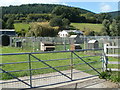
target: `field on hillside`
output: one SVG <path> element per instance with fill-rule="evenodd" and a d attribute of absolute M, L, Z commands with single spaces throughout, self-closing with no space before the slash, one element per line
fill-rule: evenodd
<path fill-rule="evenodd" d="M 93 31 L 100 32 L 103 26 L 101 25 L 103 24 L 98 24 L 84 23 L 71 23 L 71 25 L 78 29 L 82 31 L 89 30 Z M 29 24 L 23 23 L 15 23 L 14 26 L 16 31 L 21 31 L 21 29 L 25 29 L 23 30 L 28 31 L 29 27 Z M 45 23 L 39 23 L 42 25 L 48 25 L 48 22 L 43 22 Z M 56 28 L 57 28 L 57 27 L 56 26 Z"/>
<path fill-rule="evenodd" d="M 23 23 L 16 23 L 15 22 L 14 27 L 16 31 L 17 32 L 21 31 L 23 29 L 26 31 L 28 31 L 29 27 L 29 24 Z"/>
<path fill-rule="evenodd" d="M 85 23 L 71 23 L 71 25 L 78 29 L 82 31 L 91 30 L 91 31 L 100 32 L 103 26 L 101 25 L 103 24 L 97 24 Z"/>

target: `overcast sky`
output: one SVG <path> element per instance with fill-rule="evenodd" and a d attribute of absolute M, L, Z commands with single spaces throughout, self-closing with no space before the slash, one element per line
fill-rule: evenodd
<path fill-rule="evenodd" d="M 15 5 L 28 4 L 39 3 L 43 3 L 47 4 L 45 3 L 50 4 L 60 4 L 64 5 L 77 7 L 89 10 L 96 13 L 104 12 L 108 12 L 117 11 L 118 9 L 118 1 L 120 0 L 0 0 L 0 6 L 4 6 Z"/>

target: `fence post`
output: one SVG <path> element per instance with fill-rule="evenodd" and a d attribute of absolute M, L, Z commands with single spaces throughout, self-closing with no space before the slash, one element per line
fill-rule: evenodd
<path fill-rule="evenodd" d="M 106 55 L 108 53 L 107 44 L 104 44 L 104 50 L 103 54 L 104 52 L 103 61 L 103 71 L 106 71 L 107 70 L 108 58 Z"/>
<path fill-rule="evenodd" d="M 74 51 L 71 51 L 71 58 L 70 62 L 71 74 L 71 81 L 73 78 L 73 53 L 72 52 Z"/>
<path fill-rule="evenodd" d="M 31 68 L 32 70 L 31 65 L 31 61 L 30 54 L 27 55 L 29 55 L 28 60 L 29 58 L 29 67 L 30 79 L 30 88 L 32 88 L 32 73 Z"/>

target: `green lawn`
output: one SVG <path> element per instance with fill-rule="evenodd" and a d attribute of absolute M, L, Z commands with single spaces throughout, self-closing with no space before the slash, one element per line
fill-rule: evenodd
<path fill-rule="evenodd" d="M 58 59 L 69 58 L 71 57 L 71 53 L 69 52 L 65 52 L 67 53 L 55 53 L 39 54 L 35 54 L 33 55 L 42 60 Z M 29 60 L 28 57 L 30 56 L 26 55 L 15 55 L 11 56 L 0 56 L 0 58 L 2 58 L 2 63 L 6 63 L 19 62 L 24 62 Z M 66 59 L 66 60 L 50 61 L 44 61 L 48 64 L 54 67 L 56 67 L 56 69 L 61 70 L 69 70 L 70 68 L 70 66 L 61 67 L 57 67 L 57 66 L 70 65 L 70 60 L 72 59 Z M 20 63 L 18 64 L 14 64 L 14 65 L 12 64 L 2 65 L 2 68 L 7 71 L 21 70 L 25 70 L 29 69 L 29 63 Z M 21 50 L 20 48 L 8 47 L 0 47 L 0 48 L 2 51 L 2 53 L 15 53 L 30 52 L 29 50 Z M 42 69 L 38 70 L 32 70 L 32 73 L 33 75 L 46 73 L 55 72 L 55 70 L 51 69 Z M 34 62 L 30 63 L 32 64 L 32 69 L 42 68 L 49 67 L 44 64 L 40 62 Z M 80 70 L 85 71 L 83 70 L 91 69 L 88 65 L 84 64 L 80 65 L 75 65 L 74 64 L 73 69 Z M 29 71 L 22 71 L 20 72 L 12 72 L 12 74 L 18 77 L 26 76 L 29 75 Z M 97 56 L 95 57 L 82 58 L 87 62 L 100 61 L 100 56 Z M 102 67 L 102 62 L 95 62 L 97 63 L 93 63 L 89 64 L 91 65 L 95 68 L 100 68 Z M 73 59 L 73 64 L 84 63 L 84 62 L 79 59 Z M 3 74 L 2 77 L 2 79 L 11 79 L 12 77 L 6 74 Z M 82 52 L 76 52 L 76 54 L 77 54 L 81 57 L 85 56 L 89 56 L 87 55 Z M 96 74 L 98 74 L 94 71 L 86 71 L 87 73 L 95 75 Z M 31 61 L 39 61 L 37 60 L 31 56 Z M 76 57 L 73 53 L 73 57 L 76 58 Z M 99 70 L 101 73 L 101 69 Z"/>
<path fill-rule="evenodd" d="M 65 52 L 67 53 L 55 53 L 39 54 L 35 54 L 36 57 L 42 60 L 58 59 L 69 58 L 71 57 L 71 53 L 69 52 Z M 23 62 L 28 61 L 28 55 L 15 55 L 11 56 L 2 56 L 2 63 L 6 63 L 19 62 Z M 7 71 L 21 70 L 25 70 L 29 69 L 29 63 L 20 63 L 18 64 L 14 64 L 14 65 L 12 64 L 2 65 L 2 68 Z M 54 67 L 56 67 L 56 69 L 61 70 L 66 70 L 70 69 L 70 66 L 61 67 L 57 67 L 57 66 L 70 65 L 70 60 L 72 59 L 66 59 L 66 60 L 50 61 L 46 61 L 46 63 Z M 2 49 L 2 53 L 17 53 L 28 52 L 30 51 L 22 50 L 19 48 L 7 47 L 3 47 Z M 35 74 L 40 74 L 52 72 L 55 72 L 55 70 L 51 69 L 43 69 L 39 70 L 33 70 L 32 72 L 33 76 Z M 32 69 L 42 68 L 49 67 L 40 62 L 32 62 Z M 26 76 L 30 74 L 29 73 L 28 71 L 22 71 L 20 72 L 12 72 L 12 74 L 18 77 L 22 76 Z M 81 65 L 76 65 L 75 64 L 74 69 L 83 70 L 87 69 L 91 69 L 90 67 L 85 64 Z M 100 57 L 93 57 L 91 58 L 84 58 L 84 60 L 88 62 L 95 61 L 100 61 Z M 74 59 L 73 62 L 73 64 L 83 63 L 84 62 L 79 59 Z M 96 68 L 101 67 L 101 65 L 102 64 L 98 63 L 93 64 L 95 63 L 91 64 L 92 66 Z M 3 76 L 2 79 L 10 79 L 13 78 L 5 74 L 1 75 Z M 87 56 L 82 52 L 75 52 L 80 56 Z M 35 58 L 31 57 L 31 61 L 38 61 Z M 96 74 L 96 72 L 92 71 L 88 73 L 92 74 Z M 73 57 L 76 57 L 74 54 Z"/>
<path fill-rule="evenodd" d="M 71 23 L 71 25 L 82 31 L 89 30 L 93 31 L 100 32 L 103 26 L 101 25 L 103 24 L 97 24 L 85 23 Z"/>
<path fill-rule="evenodd" d="M 29 24 L 23 23 L 15 23 L 14 25 L 16 32 L 18 32 L 22 30 L 23 29 L 26 31 L 28 31 L 29 27 Z"/>

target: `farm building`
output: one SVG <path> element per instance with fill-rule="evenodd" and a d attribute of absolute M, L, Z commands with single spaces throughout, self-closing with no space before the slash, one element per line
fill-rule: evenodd
<path fill-rule="evenodd" d="M 55 50 L 55 46 L 54 43 L 48 42 L 41 42 L 41 51 L 54 51 Z"/>
<path fill-rule="evenodd" d="M 92 49 L 99 48 L 99 42 L 96 40 L 91 40 L 89 41 L 88 42 L 88 49 Z"/>
<path fill-rule="evenodd" d="M 71 44 L 70 46 L 70 50 L 82 49 L 83 48 L 79 45 L 81 44 Z"/>
<path fill-rule="evenodd" d="M 12 36 L 16 36 L 16 33 L 14 29 L 0 29 L 0 35 L 4 34 L 5 35 Z"/>
<path fill-rule="evenodd" d="M 7 35 L 0 35 L 0 45 L 3 46 L 9 46 L 10 44 L 10 37 Z"/>
<path fill-rule="evenodd" d="M 63 30 L 63 31 L 58 32 L 58 35 L 61 37 L 68 37 L 69 33 L 67 31 Z"/>
<path fill-rule="evenodd" d="M 77 35 L 83 35 L 83 32 L 82 31 L 74 30 L 65 30 L 58 32 L 59 37 L 68 37 L 69 35 L 69 33 L 73 33 Z"/>
<path fill-rule="evenodd" d="M 74 42 L 71 43 L 80 44 L 84 42 L 84 38 L 81 38 L 80 35 L 72 35 L 68 38 L 73 39 L 72 41 Z"/>

